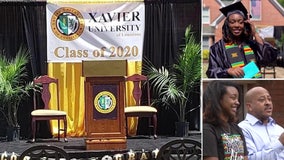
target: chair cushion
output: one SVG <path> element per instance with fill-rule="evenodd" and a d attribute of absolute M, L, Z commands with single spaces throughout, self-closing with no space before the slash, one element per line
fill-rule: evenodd
<path fill-rule="evenodd" d="M 152 112 L 156 113 L 157 111 L 157 109 L 153 107 L 149 106 L 127 106 L 125 109 L 125 113 L 138 112 Z"/>
<path fill-rule="evenodd" d="M 43 116 L 50 115 L 58 116 L 62 116 L 66 115 L 66 112 L 62 111 L 55 110 L 43 109 L 38 109 L 31 112 L 32 117 L 33 116 L 40 116 L 45 115 Z"/>

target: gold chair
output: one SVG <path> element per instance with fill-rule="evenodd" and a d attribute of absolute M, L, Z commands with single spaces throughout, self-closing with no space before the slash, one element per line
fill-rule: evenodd
<path fill-rule="evenodd" d="M 36 139 L 35 137 L 36 131 L 36 121 L 43 120 L 57 120 L 58 122 L 58 141 L 60 141 L 60 131 L 64 131 L 64 141 L 67 142 L 66 134 L 67 130 L 67 122 L 66 115 L 67 115 L 65 111 L 60 111 L 59 102 L 59 94 L 58 83 L 58 79 L 49 77 L 50 76 L 45 75 L 34 79 L 33 82 L 34 85 L 39 85 L 42 87 L 41 90 L 41 98 L 44 105 L 42 109 L 42 106 L 39 106 L 40 102 L 40 98 L 37 95 L 38 91 L 37 93 L 35 90 L 33 100 L 34 98 L 34 109 L 31 113 L 32 121 L 32 127 L 33 143 Z M 51 94 L 49 89 L 50 85 L 51 84 L 56 84 L 56 95 L 53 95 L 56 99 L 57 110 L 53 110 L 49 109 L 49 103 L 51 98 Z M 60 120 L 63 120 L 64 127 L 62 130 L 60 127 Z"/>
<path fill-rule="evenodd" d="M 150 97 L 150 91 L 149 84 L 147 76 L 142 75 L 138 74 L 136 74 L 126 77 L 126 82 L 133 82 L 133 88 L 132 93 L 130 98 L 134 98 L 135 101 L 135 105 L 133 106 L 127 106 L 125 107 L 126 127 L 126 132 L 128 135 L 128 129 L 127 118 L 130 117 L 148 117 L 149 127 L 148 125 L 149 129 L 152 128 L 153 128 L 154 139 L 158 138 L 157 137 L 156 131 L 157 125 L 157 109 L 151 106 Z M 145 105 L 141 104 L 142 92 L 142 90 L 147 92 L 147 104 Z M 143 90 L 143 87 L 141 87 L 145 85 L 146 90 Z"/>

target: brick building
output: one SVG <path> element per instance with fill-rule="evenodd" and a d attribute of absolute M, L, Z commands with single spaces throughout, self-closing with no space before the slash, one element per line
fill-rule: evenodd
<path fill-rule="evenodd" d="M 252 16 L 251 20 L 255 24 L 256 28 L 260 30 L 272 27 L 273 31 L 273 37 L 267 36 L 263 38 L 271 38 L 280 39 L 282 33 L 284 35 L 284 8 L 275 0 L 241 0 L 244 5 Z M 202 35 L 203 40 L 202 43 L 204 50 L 208 49 L 214 43 L 222 38 L 222 26 L 224 22 L 225 18 L 221 13 L 219 9 L 232 3 L 234 3 L 240 0 L 203 0 L 202 5 L 203 10 L 202 15 L 202 24 L 203 28 Z"/>

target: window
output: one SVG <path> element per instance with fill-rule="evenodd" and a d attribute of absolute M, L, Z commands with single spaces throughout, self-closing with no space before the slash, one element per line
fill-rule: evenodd
<path fill-rule="evenodd" d="M 203 36 L 202 46 L 203 50 L 208 50 L 209 48 L 209 37 L 207 36 Z"/>
<path fill-rule="evenodd" d="M 210 15 L 209 8 L 208 7 L 204 7 L 203 9 L 202 16 L 202 23 L 205 24 L 209 24 L 210 22 Z"/>
<path fill-rule="evenodd" d="M 221 0 L 224 5 L 226 6 L 231 4 L 235 1 L 233 0 Z"/>
<path fill-rule="evenodd" d="M 250 0 L 250 13 L 252 17 L 253 20 L 261 20 L 261 0 Z"/>

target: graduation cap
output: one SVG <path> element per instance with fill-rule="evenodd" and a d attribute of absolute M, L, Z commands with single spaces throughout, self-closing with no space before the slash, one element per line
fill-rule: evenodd
<path fill-rule="evenodd" d="M 242 12 L 245 19 L 248 19 L 248 12 L 244 5 L 241 2 L 241 1 L 234 3 L 224 7 L 220 9 L 220 10 L 224 16 L 228 17 L 228 16 L 232 14 L 230 13 L 238 13 L 238 11 Z M 251 14 L 250 17 L 251 19 Z"/>

